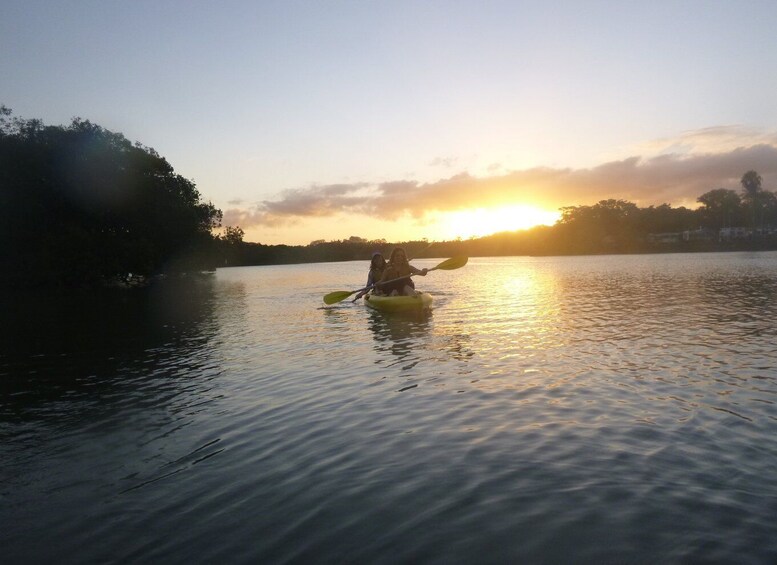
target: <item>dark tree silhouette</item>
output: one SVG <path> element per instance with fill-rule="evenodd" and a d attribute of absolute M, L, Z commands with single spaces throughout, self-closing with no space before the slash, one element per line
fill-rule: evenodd
<path fill-rule="evenodd" d="M 17 285 L 89 285 L 130 274 L 149 275 L 173 269 L 201 268 L 213 240 L 211 230 L 220 225 L 221 212 L 209 203 L 203 203 L 193 182 L 175 173 L 173 167 L 151 148 L 131 143 L 121 135 L 76 117 L 69 126 L 44 126 L 41 121 L 12 118 L 9 110 L 3 106 L 0 118 L 0 282 Z"/>
<path fill-rule="evenodd" d="M 225 232 L 223 236 L 223 240 L 230 244 L 234 245 L 239 244 L 243 242 L 244 234 L 244 230 L 238 226 L 228 226 L 225 228 Z"/>
<path fill-rule="evenodd" d="M 751 213 L 751 226 L 754 230 L 756 226 L 757 213 L 760 206 L 760 197 L 762 190 L 762 178 L 756 171 L 750 170 L 744 174 L 740 181 L 743 188 L 743 201 L 750 207 Z"/>
<path fill-rule="evenodd" d="M 702 205 L 699 210 L 701 218 L 700 219 L 703 226 L 708 228 L 717 229 L 728 226 L 729 227 L 740 221 L 741 197 L 733 190 L 721 188 L 709 191 L 698 197 L 697 201 Z"/>

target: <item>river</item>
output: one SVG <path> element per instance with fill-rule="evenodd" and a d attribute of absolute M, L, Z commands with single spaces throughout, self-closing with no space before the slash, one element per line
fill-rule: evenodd
<path fill-rule="evenodd" d="M 278 563 L 617 563 L 696 562 L 775 563 L 777 551 L 777 253 L 731 253 L 628 256 L 473 258 L 459 271 L 435 271 L 415 283 L 436 298 L 430 316 L 389 316 L 348 301 L 326 307 L 321 297 L 330 291 L 358 289 L 366 278 L 368 261 L 224 269 L 197 278 L 164 281 L 152 288 L 118 292 L 6 294 L 0 298 L 0 545 L 5 563 L 185 562 Z M 433 267 L 441 260 L 415 260 L 417 267 Z"/>

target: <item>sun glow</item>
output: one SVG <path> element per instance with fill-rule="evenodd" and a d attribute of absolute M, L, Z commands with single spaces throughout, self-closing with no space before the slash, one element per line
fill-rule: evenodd
<path fill-rule="evenodd" d="M 553 225 L 560 217 L 560 211 L 550 211 L 528 205 L 515 205 L 496 208 L 482 208 L 446 213 L 441 217 L 440 222 L 446 239 L 459 237 L 463 238 L 480 237 L 503 231 L 511 231 L 531 228 L 540 225 Z"/>

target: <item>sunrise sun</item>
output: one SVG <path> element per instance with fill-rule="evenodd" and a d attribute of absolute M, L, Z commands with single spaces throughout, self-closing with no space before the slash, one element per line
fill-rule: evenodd
<path fill-rule="evenodd" d="M 446 239 L 459 237 L 463 238 L 480 237 L 499 232 L 526 229 L 540 225 L 553 225 L 560 217 L 560 212 L 545 210 L 531 205 L 514 205 L 496 208 L 481 208 L 447 213 L 442 216 L 440 220 L 442 230 Z"/>

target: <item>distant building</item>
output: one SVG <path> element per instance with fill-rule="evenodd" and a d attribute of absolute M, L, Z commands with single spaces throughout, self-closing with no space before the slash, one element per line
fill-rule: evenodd
<path fill-rule="evenodd" d="M 687 242 L 694 241 L 711 241 L 715 239 L 715 235 L 714 231 L 704 228 L 700 228 L 696 230 L 687 230 L 682 233 L 682 239 Z"/>
<path fill-rule="evenodd" d="M 652 243 L 669 244 L 678 243 L 681 241 L 682 235 L 681 233 L 668 232 L 666 233 L 651 233 L 647 235 L 647 241 Z"/>
<path fill-rule="evenodd" d="M 719 241 L 728 241 L 738 239 L 743 239 L 751 237 L 752 233 L 750 229 L 743 227 L 724 227 L 719 230 Z"/>

